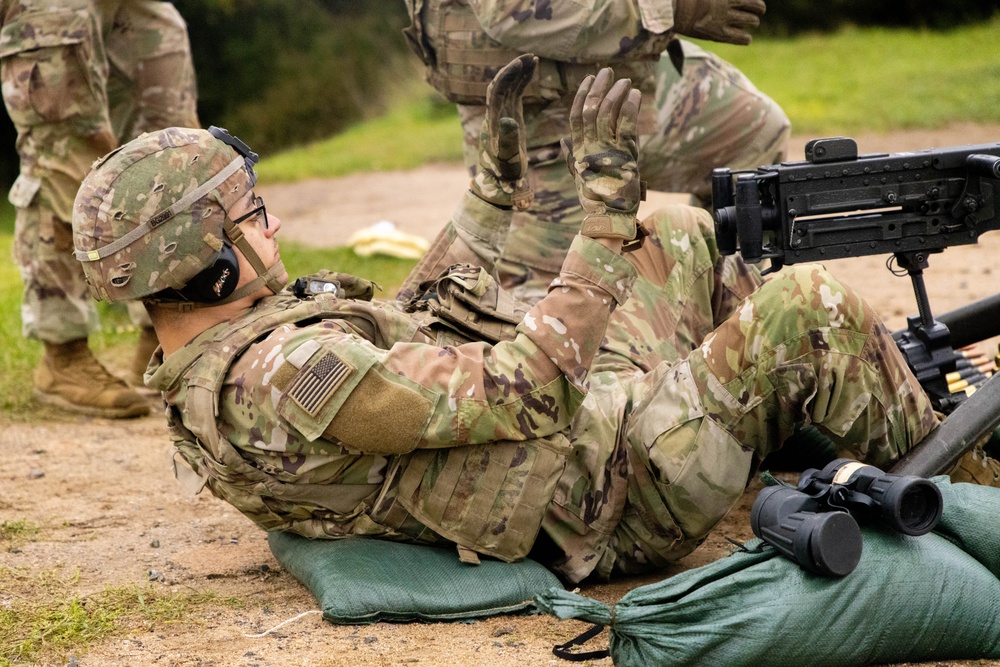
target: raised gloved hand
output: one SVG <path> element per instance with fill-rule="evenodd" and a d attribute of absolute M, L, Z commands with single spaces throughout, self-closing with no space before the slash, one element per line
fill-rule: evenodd
<path fill-rule="evenodd" d="M 674 0 L 674 30 L 681 35 L 714 41 L 742 45 L 751 43 L 751 32 L 760 26 L 760 18 L 767 11 L 764 0 Z"/>
<path fill-rule="evenodd" d="M 482 199 L 500 207 L 524 209 L 532 202 L 532 193 L 527 183 L 527 157 L 522 106 L 523 93 L 533 77 L 537 64 L 537 58 L 531 54 L 525 54 L 513 60 L 499 71 L 487 89 L 486 112 L 481 131 L 479 165 L 471 186 L 472 192 Z"/>
<path fill-rule="evenodd" d="M 637 122 L 642 93 L 632 87 L 629 79 L 620 79 L 612 85 L 613 71 L 605 67 L 595 76 L 588 76 L 578 90 L 570 113 L 571 141 L 563 140 L 563 148 L 566 153 L 568 167 L 574 178 L 582 206 L 586 214 L 580 234 L 593 238 L 610 238 L 631 241 L 637 237 L 636 214 L 643 194 L 638 171 Z"/>

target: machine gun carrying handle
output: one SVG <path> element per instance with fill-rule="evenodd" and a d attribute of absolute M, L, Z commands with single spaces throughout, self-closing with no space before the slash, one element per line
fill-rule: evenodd
<path fill-rule="evenodd" d="M 818 164 L 858 160 L 858 148 L 855 139 L 844 137 L 833 137 L 810 140 L 806 145 L 804 151 L 807 161 L 814 164 Z"/>

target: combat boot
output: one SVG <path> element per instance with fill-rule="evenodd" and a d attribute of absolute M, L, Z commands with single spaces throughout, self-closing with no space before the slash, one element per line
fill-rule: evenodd
<path fill-rule="evenodd" d="M 966 482 L 995 487 L 1000 487 L 1000 462 L 984 453 L 982 447 L 977 446 L 962 456 L 955 468 L 951 472 L 950 477 L 952 482 Z"/>
<path fill-rule="evenodd" d="M 45 343 L 45 355 L 34 374 L 34 395 L 38 401 L 76 413 L 108 418 L 123 418 L 143 416 L 149 414 L 150 408 L 146 399 L 128 387 L 127 383 L 111 374 L 93 355 L 85 338 L 62 344 Z"/>

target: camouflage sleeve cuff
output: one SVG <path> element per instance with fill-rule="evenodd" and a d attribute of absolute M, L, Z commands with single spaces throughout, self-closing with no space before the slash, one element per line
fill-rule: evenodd
<path fill-rule="evenodd" d="M 561 276 L 553 282 L 553 286 L 560 285 L 563 275 L 569 274 L 580 278 L 596 286 L 611 295 L 619 305 L 625 302 L 630 296 L 632 287 L 637 275 L 635 267 L 620 254 L 610 250 L 603 245 L 589 238 L 577 235 L 573 241 L 562 267 Z"/>
<path fill-rule="evenodd" d="M 673 27 L 674 21 L 673 2 L 664 2 L 661 0 L 637 0 L 643 26 L 647 30 L 652 33 L 657 34 L 665 33 Z"/>
<path fill-rule="evenodd" d="M 466 191 L 452 218 L 452 224 L 458 236 L 481 257 L 495 258 L 503 247 L 508 233 L 512 215 L 512 210 L 501 209 L 476 196 L 470 191 Z"/>

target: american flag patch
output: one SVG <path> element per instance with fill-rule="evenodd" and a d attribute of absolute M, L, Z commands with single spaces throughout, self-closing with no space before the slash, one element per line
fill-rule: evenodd
<path fill-rule="evenodd" d="M 331 352 L 327 352 L 314 363 L 298 373 L 289 387 L 288 394 L 309 416 L 315 416 L 324 405 L 328 399 L 345 380 L 357 369 Z"/>

